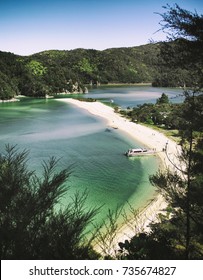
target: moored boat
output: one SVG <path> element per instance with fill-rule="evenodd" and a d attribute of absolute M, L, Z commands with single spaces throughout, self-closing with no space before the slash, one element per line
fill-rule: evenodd
<path fill-rule="evenodd" d="M 131 157 L 146 155 L 153 155 L 155 153 L 155 149 L 150 149 L 140 148 L 136 148 L 134 149 L 129 149 L 125 154 L 126 156 Z"/>

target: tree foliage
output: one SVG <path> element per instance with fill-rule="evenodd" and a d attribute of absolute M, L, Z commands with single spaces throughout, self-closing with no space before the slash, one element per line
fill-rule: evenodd
<path fill-rule="evenodd" d="M 156 104 L 168 104 L 169 103 L 169 99 L 167 95 L 164 93 L 162 93 L 161 97 L 157 99 Z"/>
<path fill-rule="evenodd" d="M 179 109 L 176 113 L 178 121 L 176 124 L 179 130 L 181 137 L 181 142 L 182 152 L 178 155 L 180 164 L 176 165 L 169 156 L 166 148 L 166 155 L 170 159 L 174 166 L 174 170 L 170 170 L 160 171 L 156 174 L 150 177 L 151 182 L 164 197 L 168 204 L 168 206 L 165 210 L 166 215 L 160 215 L 160 222 L 150 225 L 151 232 L 146 233 L 142 233 L 135 236 L 130 240 L 120 244 L 122 255 L 123 258 L 130 259 L 134 258 L 139 259 L 203 259 L 203 186 L 203 171 L 202 167 L 203 153 L 203 129 L 202 125 L 203 121 L 203 95 L 201 91 L 202 87 L 202 75 L 197 76 L 192 76 L 194 79 L 193 89 L 185 91 L 185 100 L 183 104 L 179 105 Z M 199 54 L 199 47 L 202 46 L 202 36 L 203 32 L 202 17 L 182 9 L 177 5 L 174 7 L 167 6 L 168 11 L 162 15 L 163 19 L 162 28 L 171 31 L 178 40 L 170 45 L 164 47 L 161 51 L 161 57 L 164 63 L 169 66 L 169 57 L 172 65 L 177 65 L 184 70 L 191 69 L 193 74 L 198 73 L 202 70 L 203 65 L 202 61 L 202 52 Z"/>
<path fill-rule="evenodd" d="M 149 103 L 145 103 L 131 109 L 129 108 L 126 112 L 125 110 L 121 111 L 121 114 L 125 114 L 124 115 L 129 117 L 132 121 L 137 122 L 138 122 L 159 126 L 166 129 L 179 129 L 179 124 L 181 116 L 180 113 L 182 106 L 182 104 L 175 104 L 171 103 L 168 97 L 169 96 L 164 93 L 162 93 L 161 97 L 157 99 L 155 104 Z"/>
<path fill-rule="evenodd" d="M 31 74 L 35 76 L 43 76 L 46 72 L 46 68 L 42 65 L 43 64 L 39 62 L 34 60 L 31 60 L 26 66 L 27 70 L 30 71 Z"/>
<path fill-rule="evenodd" d="M 160 23 L 161 27 L 162 30 L 167 32 L 169 36 L 169 38 L 180 38 L 189 39 L 187 40 L 202 42 L 203 40 L 203 34 L 202 30 L 203 22 L 203 17 L 196 12 L 192 12 L 182 8 L 178 5 L 176 4 L 171 7 L 168 3 L 167 5 L 163 7 L 166 11 L 165 13 L 161 14 L 162 20 Z"/>
<path fill-rule="evenodd" d="M 184 87 L 196 87 L 203 88 L 202 70 L 203 52 L 202 53 L 203 43 L 203 33 L 202 29 L 203 23 L 203 15 L 198 15 L 197 12 L 191 12 L 181 8 L 176 4 L 173 6 L 168 5 L 164 7 L 166 11 L 165 13 L 161 14 L 162 19 L 160 23 L 161 25 L 161 29 L 167 33 L 169 41 L 162 44 L 160 50 L 160 54 L 157 66 L 161 71 L 158 71 L 158 75 L 154 81 L 154 85 L 172 86 L 177 85 Z"/>
<path fill-rule="evenodd" d="M 88 242 L 85 242 L 84 235 L 84 231 L 95 215 L 97 211 L 97 209 L 85 210 L 86 193 L 76 194 L 71 200 L 69 197 L 69 203 L 65 208 L 60 208 L 60 203 L 61 199 L 68 191 L 66 182 L 71 173 L 70 168 L 60 171 L 56 171 L 56 166 L 57 162 L 55 158 L 50 158 L 49 162 L 44 162 L 42 166 L 42 176 L 37 176 L 35 172 L 28 169 L 27 163 L 28 151 L 19 152 L 16 147 L 11 146 L 7 146 L 5 153 L 0 155 L 0 253 L 1 259 L 76 259 L 97 258 L 98 256 L 92 249 Z"/>
<path fill-rule="evenodd" d="M 134 258 L 139 259 L 203 259 L 203 186 L 203 170 L 202 166 L 203 154 L 203 141 L 202 135 L 203 129 L 202 125 L 203 121 L 203 95 L 199 93 L 192 91 L 185 93 L 186 97 L 184 103 L 180 105 L 176 116 L 178 120 L 176 124 L 180 134 L 182 150 L 181 154 L 177 155 L 179 158 L 179 162 L 178 166 L 174 163 L 166 148 L 166 155 L 171 160 L 174 165 L 174 170 L 164 170 L 159 171 L 154 175 L 150 177 L 151 183 L 156 187 L 158 192 L 162 194 L 169 206 L 165 210 L 165 214 L 160 216 L 160 222 L 155 224 L 150 225 L 151 231 L 146 233 L 142 233 L 135 236 L 129 241 L 120 244 L 122 255 L 123 258 L 132 259 Z M 142 112 L 146 111 L 146 106 Z M 152 104 L 151 106 L 157 106 Z M 156 250 L 153 248 L 159 248 Z"/>

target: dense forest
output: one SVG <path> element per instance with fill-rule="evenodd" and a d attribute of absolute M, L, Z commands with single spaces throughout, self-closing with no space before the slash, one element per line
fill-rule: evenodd
<path fill-rule="evenodd" d="M 85 93 L 87 90 L 86 86 L 113 83 L 152 83 L 153 86 L 176 87 L 180 87 L 191 86 L 195 80 L 192 77 L 192 70 L 185 68 L 183 69 L 178 65 L 169 66 L 167 62 L 162 60 L 162 51 L 169 53 L 176 52 L 178 57 L 178 47 L 183 44 L 183 40 L 176 40 L 172 42 L 153 43 L 137 47 L 125 48 L 116 48 L 99 51 L 91 49 L 78 49 L 67 51 L 61 51 L 53 50 L 41 52 L 30 56 L 18 56 L 11 53 L 0 52 L 0 99 L 9 99 L 19 94 L 27 96 L 41 97 L 58 93 L 65 92 Z"/>

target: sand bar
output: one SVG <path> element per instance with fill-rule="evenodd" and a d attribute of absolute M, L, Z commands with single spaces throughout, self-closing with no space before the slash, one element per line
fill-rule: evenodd
<path fill-rule="evenodd" d="M 124 132 L 128 135 L 141 143 L 145 147 L 151 148 L 156 150 L 157 154 L 161 160 L 160 168 L 165 168 L 174 169 L 174 165 L 172 163 L 178 164 L 177 154 L 180 153 L 180 146 L 177 145 L 177 143 L 166 137 L 164 134 L 143 125 L 138 124 L 131 122 L 125 118 L 114 112 L 114 109 L 102 103 L 98 102 L 86 102 L 67 98 L 69 99 L 58 99 L 59 101 L 63 101 L 65 102 L 86 110 L 90 113 L 96 116 L 101 117 L 106 120 L 107 126 L 108 127 L 116 128 Z M 127 224 L 120 229 L 116 237 L 115 244 L 130 238 L 135 235 L 136 231 L 145 229 L 146 230 L 149 223 L 156 220 L 156 214 L 162 210 L 166 205 L 165 201 L 161 195 L 157 195 L 156 199 L 145 208 L 140 214 L 137 220 L 136 225 L 139 221 L 139 228 L 136 229 L 132 226 L 133 222 L 128 225 Z M 167 154 L 162 150 L 167 146 Z"/>
<path fill-rule="evenodd" d="M 176 156 L 180 149 L 177 143 L 165 136 L 164 134 L 143 125 L 137 124 L 130 121 L 125 118 L 114 112 L 114 109 L 102 103 L 98 102 L 89 102 L 79 101 L 75 99 L 68 98 L 68 99 L 63 98 L 57 100 L 62 101 L 71 104 L 86 110 L 90 113 L 99 117 L 106 119 L 107 123 L 107 127 L 117 128 L 121 130 L 127 134 L 131 137 L 140 142 L 145 147 L 156 149 L 158 156 L 162 159 L 162 163 L 163 167 L 172 168 L 174 167 L 168 159 L 169 157 L 172 162 L 177 162 Z M 167 152 L 168 157 L 166 155 L 162 150 L 166 147 L 167 142 L 167 148 L 168 154 Z"/>

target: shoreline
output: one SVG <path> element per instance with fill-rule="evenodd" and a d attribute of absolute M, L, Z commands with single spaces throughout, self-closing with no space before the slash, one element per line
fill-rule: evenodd
<path fill-rule="evenodd" d="M 107 86 L 152 86 L 152 83 L 150 82 L 146 83 L 148 82 L 144 83 L 114 83 L 102 84 L 100 85 L 101 87 L 104 86 L 102 87 Z"/>
<path fill-rule="evenodd" d="M 138 141 L 145 147 L 157 150 L 156 156 L 160 157 L 160 164 L 159 169 L 173 169 L 174 167 L 171 161 L 176 164 L 178 164 L 178 160 L 176 156 L 180 150 L 180 147 L 174 141 L 170 139 L 162 133 L 152 129 L 146 126 L 134 123 L 131 122 L 119 114 L 114 112 L 114 109 L 100 102 L 91 102 L 79 101 L 75 99 L 70 99 L 62 98 L 57 101 L 67 102 L 65 103 L 71 104 L 89 112 L 89 113 L 102 118 L 106 120 L 107 127 L 111 128 L 118 129 L 133 139 Z M 157 194 L 155 198 L 148 204 L 141 211 L 135 219 L 135 221 L 131 220 L 126 223 L 128 224 L 121 225 L 115 238 L 113 243 L 113 248 L 111 248 L 111 253 L 114 253 L 118 248 L 118 243 L 123 242 L 127 239 L 129 239 L 135 235 L 138 232 L 145 230 L 149 230 L 148 225 L 153 221 L 157 221 L 157 214 L 161 212 L 167 205 L 163 198 L 160 194 Z M 101 251 L 101 247 L 98 243 L 95 247 L 97 251 Z M 167 146 L 167 155 L 163 150 Z M 132 224 L 136 224 L 137 228 L 135 230 L 135 226 Z"/>
<path fill-rule="evenodd" d="M 4 100 L 0 99 L 0 103 L 5 103 L 16 102 L 21 101 L 19 99 L 15 98 L 10 98 L 12 99 L 8 99 Z"/>

